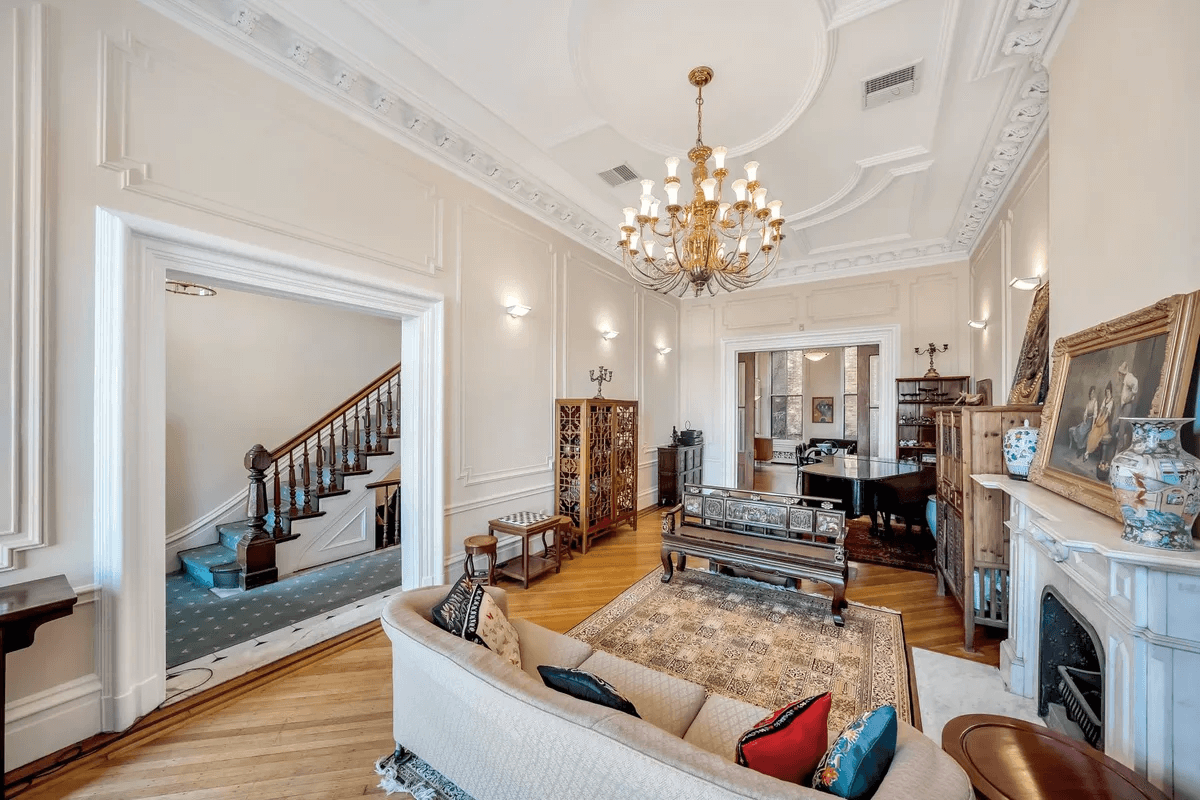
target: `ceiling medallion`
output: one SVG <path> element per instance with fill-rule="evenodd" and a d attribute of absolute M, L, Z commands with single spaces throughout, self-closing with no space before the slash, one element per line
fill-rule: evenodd
<path fill-rule="evenodd" d="M 660 229 L 658 212 L 661 202 L 651 194 L 655 182 L 643 179 L 640 211 L 625 207 L 620 246 L 625 267 L 639 284 L 654 291 L 684 295 L 690 286 L 698 297 L 705 288 L 713 296 L 719 288 L 730 291 L 754 286 L 769 274 L 778 259 L 782 231 L 782 200 L 766 201 L 767 190 L 757 181 L 758 162 L 745 163 L 746 178 L 733 181 L 734 203 L 722 202 L 723 182 L 728 173 L 724 166 L 727 147 L 708 148 L 702 141 L 702 90 L 714 78 L 712 69 L 701 65 L 690 72 L 687 79 L 697 90 L 697 139 L 687 156 L 694 165 L 691 174 L 694 192 L 692 200 L 685 205 L 679 205 L 680 179 L 675 175 L 680 159 L 673 156 L 666 159 L 667 176 L 663 182 L 667 197 L 665 230 Z M 710 178 L 708 160 L 711 155 L 715 165 Z"/>

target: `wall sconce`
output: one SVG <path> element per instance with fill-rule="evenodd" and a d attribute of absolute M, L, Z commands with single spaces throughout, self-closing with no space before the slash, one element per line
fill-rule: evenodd
<path fill-rule="evenodd" d="M 656 350 L 660 355 L 664 356 L 672 352 L 672 347 L 663 346 L 665 347 L 660 347 Z"/>
<path fill-rule="evenodd" d="M 1025 291 L 1030 291 L 1039 287 L 1042 282 L 1041 276 L 1035 275 L 1033 276 L 1013 278 L 1009 284 L 1012 288 Z"/>
<path fill-rule="evenodd" d="M 506 310 L 509 315 L 514 318 L 519 318 L 526 315 L 531 311 L 530 307 L 520 304 L 513 304 L 506 307 Z"/>
<path fill-rule="evenodd" d="M 967 322 L 968 326 L 974 329 L 980 329 L 978 330 L 986 329 L 988 324 L 986 319 L 982 320 L 976 320 L 972 319 Z"/>
<path fill-rule="evenodd" d="M 620 334 L 618 331 L 610 330 L 601 331 L 601 335 L 604 340 L 611 340 Z"/>

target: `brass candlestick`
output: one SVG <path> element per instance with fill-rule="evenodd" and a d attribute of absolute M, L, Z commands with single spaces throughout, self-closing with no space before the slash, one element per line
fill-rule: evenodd
<path fill-rule="evenodd" d="M 611 381 L 612 377 L 612 371 L 603 366 L 599 366 L 599 375 L 596 374 L 596 370 L 589 370 L 590 381 L 598 383 L 597 393 L 593 399 L 604 399 L 602 396 L 602 384 L 607 381 Z"/>
<path fill-rule="evenodd" d="M 921 355 L 929 355 L 929 368 L 923 378 L 939 378 L 940 375 L 935 368 L 934 363 L 934 357 L 936 353 L 948 351 L 949 345 L 944 343 L 940 350 L 932 341 L 924 351 L 921 347 L 914 348 L 916 354 Z"/>

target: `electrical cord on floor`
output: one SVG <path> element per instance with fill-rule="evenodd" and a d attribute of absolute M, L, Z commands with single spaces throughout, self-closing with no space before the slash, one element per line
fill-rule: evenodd
<path fill-rule="evenodd" d="M 98 751 L 120 739 L 122 735 L 118 735 L 85 749 L 78 744 L 72 746 L 57 760 L 34 773 L 4 787 L 6 795 L 17 794 L 32 787 L 34 782 L 57 772 L 71 763 Z M 175 692 L 148 713 L 153 713 L 163 708 L 176 698 L 201 686 L 214 676 L 214 671 L 206 667 L 195 667 L 168 674 L 165 679 L 171 679 L 192 671 L 204 671 L 209 674 L 201 684 Z"/>

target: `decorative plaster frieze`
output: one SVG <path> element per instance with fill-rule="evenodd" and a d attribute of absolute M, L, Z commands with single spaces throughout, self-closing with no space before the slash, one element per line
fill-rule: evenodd
<path fill-rule="evenodd" d="M 241 8 L 234 13 L 231 19 L 231 23 L 239 30 L 248 36 L 253 35 L 256 26 L 260 18 L 260 14 L 248 8 Z"/>
<path fill-rule="evenodd" d="M 297 41 L 287 51 L 287 56 L 299 66 L 302 67 L 306 66 L 313 51 L 313 46 L 301 41 Z"/>

